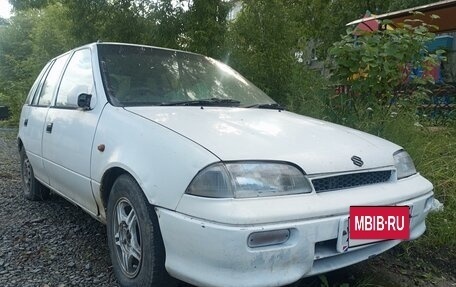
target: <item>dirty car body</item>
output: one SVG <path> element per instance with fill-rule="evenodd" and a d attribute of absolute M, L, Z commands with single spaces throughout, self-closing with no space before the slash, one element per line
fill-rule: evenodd
<path fill-rule="evenodd" d="M 113 43 L 94 43 L 73 50 L 50 61 L 36 80 L 22 110 L 18 139 L 22 162 L 22 175 L 26 197 L 36 200 L 44 197 L 47 188 L 71 201 L 108 226 L 108 240 L 115 273 L 122 286 L 142 285 L 161 286 L 164 272 L 197 286 L 281 286 L 305 277 L 351 265 L 383 252 L 398 244 L 400 240 L 376 241 L 344 248 L 340 230 L 348 220 L 350 206 L 406 205 L 410 207 L 410 240 L 424 234 L 426 216 L 433 206 L 433 185 L 415 170 L 412 160 L 400 146 L 366 133 L 285 111 L 251 83 L 226 65 L 210 58 L 190 53 L 147 46 Z"/>

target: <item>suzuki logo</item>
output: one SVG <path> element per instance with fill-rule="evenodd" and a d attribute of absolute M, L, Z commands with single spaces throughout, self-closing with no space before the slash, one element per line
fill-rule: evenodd
<path fill-rule="evenodd" d="M 359 166 L 357 167 L 362 167 L 364 163 L 360 157 L 356 156 L 352 156 L 351 159 L 354 165 Z"/>

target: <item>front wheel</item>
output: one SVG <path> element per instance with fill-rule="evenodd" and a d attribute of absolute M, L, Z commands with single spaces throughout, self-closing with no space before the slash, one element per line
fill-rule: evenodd
<path fill-rule="evenodd" d="M 107 232 L 109 249 L 114 272 L 121 286 L 171 286 L 174 282 L 167 273 L 165 267 L 165 251 L 157 217 L 153 208 L 147 201 L 141 189 L 134 179 L 130 175 L 123 174 L 117 178 L 113 185 L 108 201 L 107 220 Z"/>
<path fill-rule="evenodd" d="M 23 190 L 24 197 L 29 200 L 33 201 L 37 201 L 46 199 L 49 197 L 50 193 L 48 188 L 44 186 L 35 178 L 33 169 L 31 164 L 27 156 L 25 149 L 21 148 L 20 152 L 21 166 L 21 175 Z"/>

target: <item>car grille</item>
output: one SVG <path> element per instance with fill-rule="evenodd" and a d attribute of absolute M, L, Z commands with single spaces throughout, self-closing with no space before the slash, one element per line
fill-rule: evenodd
<path fill-rule="evenodd" d="M 389 180 L 391 176 L 392 170 L 385 170 L 383 171 L 378 171 L 347 174 L 329 177 L 314 179 L 312 183 L 316 192 L 322 192 L 334 190 L 354 187 L 379 183 L 385 182 Z"/>

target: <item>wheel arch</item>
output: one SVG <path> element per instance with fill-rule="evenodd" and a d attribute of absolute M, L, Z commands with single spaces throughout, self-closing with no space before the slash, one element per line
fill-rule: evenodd
<path fill-rule="evenodd" d="M 115 181 L 119 176 L 123 174 L 127 174 L 131 176 L 133 178 L 135 178 L 132 174 L 125 169 L 117 166 L 109 168 L 105 171 L 102 177 L 100 188 L 100 195 L 102 206 L 102 207 L 105 211 L 107 208 L 110 193 L 113 185 Z"/>

